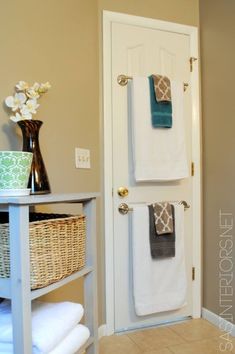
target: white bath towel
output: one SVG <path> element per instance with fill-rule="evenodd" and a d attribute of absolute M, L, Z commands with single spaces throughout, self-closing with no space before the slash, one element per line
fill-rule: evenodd
<path fill-rule="evenodd" d="M 132 237 L 133 259 L 133 289 L 136 314 L 140 316 L 161 312 L 173 310 L 183 307 L 186 303 L 186 276 L 185 265 L 184 242 L 184 207 L 178 204 L 174 204 L 175 210 L 175 218 L 176 252 L 175 257 L 162 259 L 152 259 L 150 254 L 149 233 L 149 214 L 147 205 L 136 205 L 133 207 L 132 220 Z"/>
<path fill-rule="evenodd" d="M 185 129 L 183 115 L 183 83 L 171 80 L 172 100 L 172 115 L 173 123 L 172 128 L 153 128 L 151 122 L 150 94 L 149 93 L 149 81 L 147 77 L 134 77 L 131 83 L 131 110 L 133 157 L 135 181 L 168 181 L 181 179 L 189 176 L 189 172 L 187 163 L 185 141 Z"/>
<path fill-rule="evenodd" d="M 72 329 L 69 333 L 52 351 L 48 352 L 43 351 L 39 351 L 35 348 L 33 348 L 33 354 L 73 354 L 77 352 L 86 342 L 88 339 L 90 335 L 89 329 L 83 325 L 79 324 L 77 326 Z M 12 343 L 8 343 L 0 342 L 0 354 L 11 353 L 13 353 L 13 345 Z"/>
<path fill-rule="evenodd" d="M 32 301 L 32 340 L 34 348 L 40 352 L 47 353 L 56 347 L 77 324 L 81 319 L 84 313 L 83 305 L 71 302 L 47 303 L 36 301 Z M 0 342 L 5 342 L 12 343 L 13 338 L 12 333 L 11 311 L 10 300 L 4 300 L 0 305 Z"/>

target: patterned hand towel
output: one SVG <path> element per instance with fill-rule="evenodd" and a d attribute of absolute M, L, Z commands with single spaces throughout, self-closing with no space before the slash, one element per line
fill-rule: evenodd
<path fill-rule="evenodd" d="M 169 234 L 173 233 L 174 229 L 173 218 L 173 207 L 170 203 L 166 202 L 162 202 L 158 203 L 158 202 L 153 204 L 154 215 L 155 221 L 155 227 L 157 235 L 168 234 Z"/>
<path fill-rule="evenodd" d="M 155 222 L 153 206 L 149 205 L 148 207 L 149 211 L 149 225 L 150 249 L 152 258 L 154 259 L 170 257 L 175 257 L 175 227 L 173 233 L 160 236 L 156 236 Z M 174 206 L 173 208 L 173 218 L 174 216 Z"/>
<path fill-rule="evenodd" d="M 154 84 L 153 78 L 151 75 L 149 78 L 150 104 L 151 108 L 152 127 L 156 128 L 171 128 L 172 126 L 172 103 L 170 102 L 157 102 L 155 95 Z"/>
<path fill-rule="evenodd" d="M 171 102 L 171 86 L 169 78 L 165 76 L 159 75 L 152 75 L 154 83 L 155 95 L 157 102 Z"/>

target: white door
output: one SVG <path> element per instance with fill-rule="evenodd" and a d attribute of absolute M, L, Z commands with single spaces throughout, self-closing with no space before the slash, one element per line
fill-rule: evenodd
<path fill-rule="evenodd" d="M 121 215 L 118 209 L 119 205 L 124 202 L 128 205 L 141 202 L 151 202 L 164 200 L 175 201 L 185 200 L 189 205 L 193 206 L 193 183 L 190 170 L 190 177 L 179 181 L 155 183 L 151 182 L 136 183 L 133 176 L 130 125 L 128 110 L 128 86 L 120 86 L 117 82 L 118 75 L 123 74 L 130 76 L 147 76 L 153 73 L 157 73 L 166 75 L 173 79 L 182 81 L 182 83 L 190 83 L 190 68 L 189 64 L 190 52 L 190 39 L 188 35 L 167 31 L 120 23 L 112 23 L 111 34 L 111 90 L 112 148 L 112 177 L 113 199 L 113 255 L 114 287 L 113 291 L 114 299 L 114 330 L 118 331 L 152 325 L 166 321 L 170 321 L 193 315 L 192 282 L 193 252 L 193 208 L 188 209 L 185 213 L 185 246 L 187 281 L 187 305 L 178 310 L 146 316 L 137 316 L 134 309 L 132 283 L 132 266 L 131 262 L 132 252 L 130 245 L 130 215 Z M 184 95 L 184 115 L 188 166 L 191 167 L 192 155 L 192 106 L 190 84 Z M 118 195 L 117 191 L 120 186 L 126 187 L 130 193 L 124 198 Z"/>

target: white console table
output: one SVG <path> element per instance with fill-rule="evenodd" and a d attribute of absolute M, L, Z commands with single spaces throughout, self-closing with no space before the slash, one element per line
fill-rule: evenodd
<path fill-rule="evenodd" d="M 0 197 L 0 209 L 9 212 L 10 248 L 10 256 L 11 274 L 10 278 L 0 278 L 0 297 L 11 299 L 12 307 L 13 340 L 14 348 L 14 354 L 32 354 L 31 317 L 31 301 L 80 277 L 84 277 L 84 294 L 85 324 L 90 330 L 91 336 L 82 349 L 88 354 L 98 354 L 97 291 L 96 226 L 96 198 L 100 195 L 97 193 L 72 193 L 70 194 L 57 194 L 35 195 L 20 197 Z M 86 216 L 87 220 L 86 247 L 86 264 L 83 269 L 55 283 L 40 289 L 34 290 L 30 290 L 30 263 L 29 240 L 29 207 L 37 205 L 55 204 L 56 203 L 78 203 L 83 205 L 83 212 Z"/>

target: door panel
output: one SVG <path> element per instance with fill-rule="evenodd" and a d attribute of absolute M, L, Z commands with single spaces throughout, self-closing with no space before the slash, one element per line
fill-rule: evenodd
<path fill-rule="evenodd" d="M 133 176 L 131 131 L 128 98 L 128 87 L 121 87 L 117 82 L 118 75 L 123 74 L 134 76 L 147 76 L 153 73 L 165 74 L 172 79 L 188 83 L 190 79 L 189 65 L 190 47 L 189 36 L 181 34 L 129 25 L 112 23 L 112 89 L 113 175 L 113 204 L 114 226 L 114 259 L 115 331 L 149 325 L 192 315 L 192 281 L 191 277 L 192 261 L 192 209 L 185 211 L 185 246 L 188 288 L 187 295 L 187 305 L 181 309 L 174 311 L 147 316 L 136 316 L 133 303 L 132 280 L 132 256 L 130 230 L 130 215 L 121 215 L 118 211 L 119 204 L 123 202 L 128 204 L 144 202 L 150 202 L 165 200 L 185 200 L 192 206 L 192 177 L 178 181 L 168 182 L 146 182 L 136 183 Z M 188 165 L 191 165 L 192 145 L 192 113 L 190 88 L 184 93 L 184 116 Z M 129 191 L 129 195 L 123 199 L 118 195 L 117 191 L 120 186 L 126 186 Z"/>

